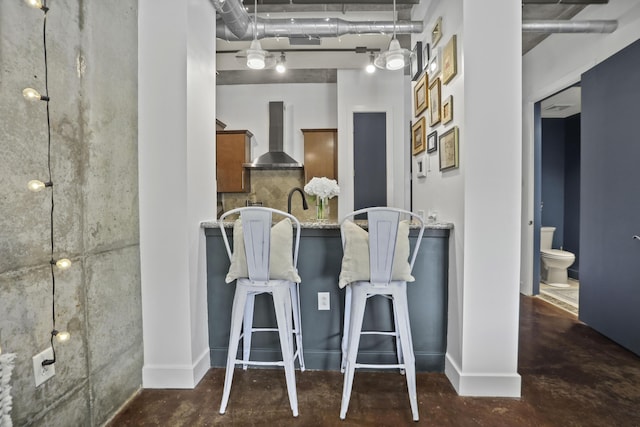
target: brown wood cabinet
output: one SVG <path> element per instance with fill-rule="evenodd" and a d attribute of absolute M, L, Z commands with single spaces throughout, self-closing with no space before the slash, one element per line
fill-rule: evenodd
<path fill-rule="evenodd" d="M 246 130 L 232 130 L 228 131 L 218 131 L 216 141 L 216 162 L 217 192 L 250 192 L 251 188 L 249 169 L 243 167 L 243 163 L 251 162 L 251 141 L 252 133 Z"/>
<path fill-rule="evenodd" d="M 305 183 L 307 183 L 314 177 L 326 177 L 330 179 L 337 179 L 337 129 L 301 129 L 304 136 L 304 163 Z"/>

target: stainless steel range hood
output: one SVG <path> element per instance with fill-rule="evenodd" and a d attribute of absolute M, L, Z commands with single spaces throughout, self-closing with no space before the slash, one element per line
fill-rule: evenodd
<path fill-rule="evenodd" d="M 284 103 L 281 101 L 278 102 L 269 102 L 269 151 L 253 160 L 252 162 L 243 164 L 244 167 L 255 169 L 298 169 L 304 166 L 283 151 L 284 142 Z"/>

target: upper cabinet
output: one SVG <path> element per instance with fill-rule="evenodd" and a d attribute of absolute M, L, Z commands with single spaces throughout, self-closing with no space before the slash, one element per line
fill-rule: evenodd
<path fill-rule="evenodd" d="M 337 179 L 337 129 L 301 129 L 304 136 L 304 162 L 305 184 L 309 182 L 313 177 L 326 177 L 330 179 Z"/>
<path fill-rule="evenodd" d="M 251 188 L 250 177 L 249 171 L 243 167 L 243 164 L 251 161 L 251 141 L 252 133 L 246 130 L 236 130 L 232 131 L 217 131 L 216 146 L 216 162 L 217 192 L 250 192 Z"/>

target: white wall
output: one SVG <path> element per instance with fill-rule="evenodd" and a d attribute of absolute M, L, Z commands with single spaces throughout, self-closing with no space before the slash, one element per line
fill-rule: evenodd
<path fill-rule="evenodd" d="M 438 0 L 414 8 L 412 19 L 424 19 L 426 30 L 430 32 L 437 17 L 443 16 L 443 37 L 437 46 L 444 46 L 454 33 L 458 37 L 458 75 L 447 85 L 443 85 L 442 96 L 453 95 L 453 124 L 435 127 L 439 134 L 455 125 L 459 127 L 460 168 L 440 173 L 436 156 L 431 156 L 430 169 L 425 179 L 414 181 L 414 209 L 438 211 L 438 219 L 455 223 L 451 239 L 449 281 L 448 336 L 445 372 L 459 394 L 483 396 L 519 396 L 521 386 L 517 368 L 519 297 L 518 293 L 520 230 L 520 145 L 521 129 L 520 104 L 521 82 L 521 5 L 497 0 L 464 0 L 446 1 Z M 426 33 L 412 40 L 431 40 Z"/>
<path fill-rule="evenodd" d="M 252 159 L 268 151 L 269 134 L 268 129 L 269 114 L 268 105 L 269 101 L 283 101 L 286 108 L 284 151 L 302 164 L 304 159 L 303 135 L 300 129 L 327 128 L 337 128 L 336 96 L 336 84 L 277 84 L 233 85 L 217 86 L 216 103 L 217 118 L 227 125 L 226 130 L 237 130 L 246 129 L 252 132 L 254 136 L 252 140 Z"/>
<path fill-rule="evenodd" d="M 406 116 L 405 108 L 409 108 L 410 100 L 406 99 L 406 87 L 408 83 L 402 72 L 378 70 L 370 75 L 363 70 L 338 70 L 337 94 L 338 132 L 339 181 L 341 190 L 338 217 L 341 218 L 353 210 L 353 112 L 385 112 L 387 116 L 387 200 L 389 205 L 400 208 L 409 208 L 409 202 L 405 188 L 408 177 L 409 135 L 408 131 L 409 123 L 405 122 Z"/>
<path fill-rule="evenodd" d="M 138 140 L 141 268 L 144 354 L 143 383 L 144 388 L 192 388 L 203 377 L 209 367 L 209 358 L 206 301 L 206 274 L 204 236 L 199 223 L 215 216 L 215 156 L 215 144 L 211 137 L 215 132 L 215 37 L 215 12 L 207 0 L 195 0 L 183 3 L 169 0 L 140 0 L 138 16 L 139 71 Z"/>
<path fill-rule="evenodd" d="M 522 251 L 521 292 L 528 295 L 532 293 L 532 275 L 533 255 L 533 226 L 529 226 L 528 222 L 533 220 L 534 213 L 533 198 L 534 177 L 533 172 L 533 154 L 534 140 L 533 107 L 535 103 L 579 81 L 583 73 L 618 51 L 640 38 L 640 3 L 635 0 L 610 0 L 609 5 L 590 5 L 573 19 L 577 20 L 600 19 L 613 19 L 619 21 L 618 29 L 612 34 L 556 34 L 549 37 L 525 55 L 522 60 L 523 74 L 523 90 L 522 103 L 523 107 L 522 128 L 523 158 Z"/>

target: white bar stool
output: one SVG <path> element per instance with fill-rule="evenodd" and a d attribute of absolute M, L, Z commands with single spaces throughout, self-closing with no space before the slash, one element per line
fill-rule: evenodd
<path fill-rule="evenodd" d="M 285 212 L 270 208 L 260 207 L 246 207 L 228 211 L 218 219 L 227 252 L 231 262 L 227 283 L 236 280 L 236 289 L 232 308 L 230 337 L 222 401 L 219 412 L 224 415 L 228 403 L 235 364 L 242 364 L 244 369 L 249 365 L 284 367 L 290 405 L 294 416 L 298 417 L 298 408 L 295 378 L 295 357 L 299 362 L 302 371 L 304 366 L 300 317 L 299 288 L 300 279 L 296 269 L 300 236 L 300 223 L 295 217 Z M 279 361 L 250 361 L 251 336 L 253 332 L 273 332 L 278 331 L 283 359 Z M 253 328 L 253 313 L 255 296 L 264 292 L 272 295 L 278 328 Z M 240 219 L 234 226 L 234 252 L 230 247 L 223 223 L 224 219 L 230 215 L 240 213 Z M 271 228 L 273 213 L 283 216 L 285 219 Z M 236 359 L 237 350 L 241 337 L 243 341 L 243 359 Z M 294 345 L 292 336 L 295 336 L 296 350 L 294 354 Z M 292 225 L 295 226 L 295 239 L 293 238 Z"/>
<path fill-rule="evenodd" d="M 345 419 L 349 404 L 355 371 L 356 368 L 397 369 L 406 374 L 406 378 L 413 420 L 419 421 L 416 386 L 415 363 L 409 318 L 407 295 L 406 291 L 407 281 L 414 281 L 411 273 L 420 245 L 425 226 L 421 217 L 408 211 L 394 208 L 375 207 L 356 211 L 346 216 L 341 223 L 341 231 L 344 255 L 340 277 L 340 287 L 346 287 L 344 325 L 342 344 L 342 370 L 344 379 L 340 418 Z M 395 337 L 398 364 L 373 364 L 357 363 L 358 348 L 361 335 L 386 335 Z M 394 320 L 394 331 L 361 331 L 367 299 L 375 295 L 382 295 L 392 301 Z M 400 221 L 402 216 L 417 222 L 420 229 L 413 251 L 411 252 L 408 238 L 410 221 Z M 366 213 L 369 233 L 353 222 L 354 216 Z"/>

